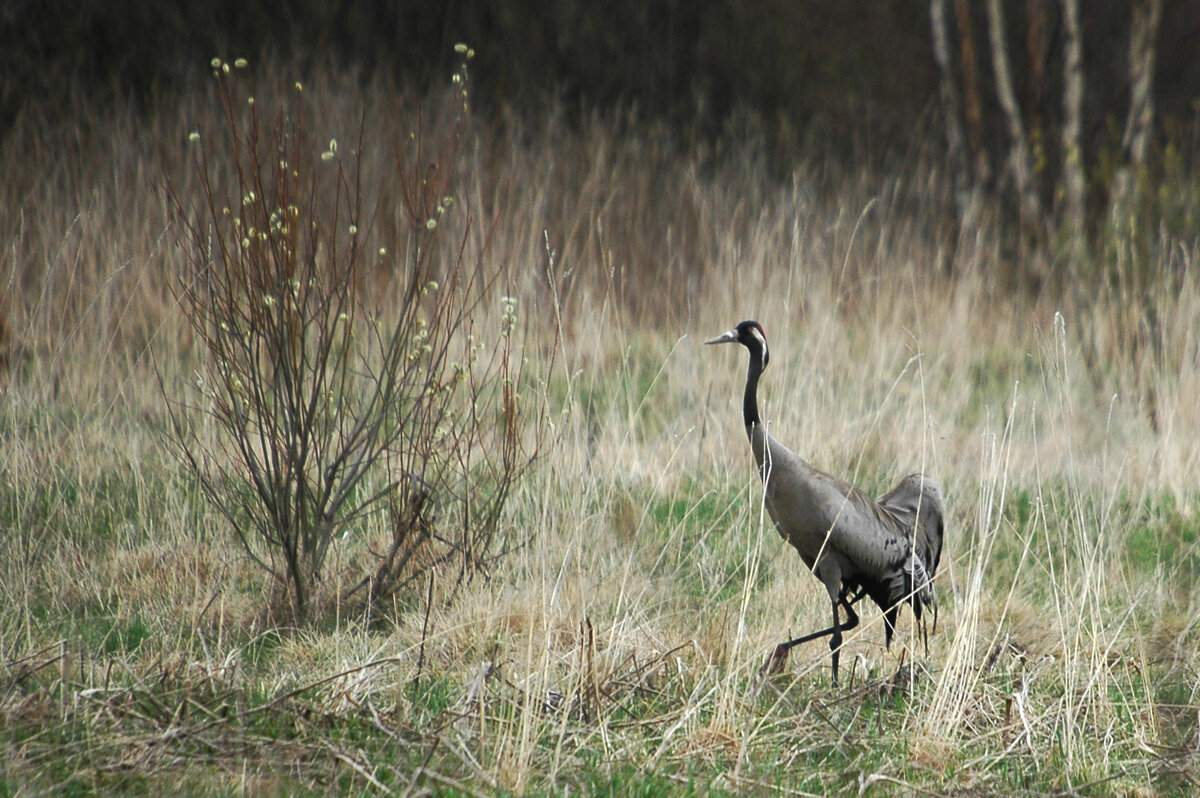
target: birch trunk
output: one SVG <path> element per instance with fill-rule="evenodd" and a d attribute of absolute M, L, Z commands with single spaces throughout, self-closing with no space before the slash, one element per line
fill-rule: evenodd
<path fill-rule="evenodd" d="M 1085 182 L 1081 141 L 1084 80 L 1082 61 L 1082 35 L 1079 22 L 1079 0 L 1062 0 L 1064 41 L 1063 122 L 1061 133 L 1065 214 L 1072 245 L 1078 255 L 1086 242 L 1084 236 L 1085 214 Z"/>
<path fill-rule="evenodd" d="M 1000 0 L 988 0 L 986 7 L 989 25 L 989 34 L 998 101 L 1005 115 L 1011 140 L 1009 162 L 1018 196 L 1022 222 L 1032 230 L 1040 227 L 1041 209 L 1032 169 L 1032 155 L 1014 90 L 1010 64 L 1006 47 L 1005 24 Z"/>
<path fill-rule="evenodd" d="M 1162 0 L 1142 0 L 1133 7 L 1131 26 L 1129 54 L 1130 104 L 1122 140 L 1122 148 L 1126 160 L 1115 175 L 1112 210 L 1117 220 L 1128 217 L 1133 199 L 1136 177 L 1144 164 L 1153 122 L 1153 79 L 1156 50 L 1155 42 L 1162 15 Z"/>
<path fill-rule="evenodd" d="M 939 69 L 941 98 L 947 147 L 947 161 L 954 186 L 959 231 L 973 228 L 974 217 L 970 176 L 967 171 L 965 152 L 965 139 L 962 125 L 960 93 L 953 70 L 946 18 L 946 0 L 931 0 L 931 23 L 935 60 Z"/>

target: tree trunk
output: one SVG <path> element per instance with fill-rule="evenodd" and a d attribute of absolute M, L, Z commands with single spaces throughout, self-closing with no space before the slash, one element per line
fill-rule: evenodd
<path fill-rule="evenodd" d="M 1026 0 L 1024 107 L 1024 111 L 1029 125 L 1034 128 L 1041 127 L 1040 117 L 1045 103 L 1047 78 L 1047 65 L 1050 45 L 1048 12 L 1046 6 L 1046 0 Z"/>
<path fill-rule="evenodd" d="M 1162 0 L 1141 0 L 1133 8 L 1131 25 L 1129 55 L 1130 104 L 1122 140 L 1122 150 L 1126 159 L 1114 177 L 1112 210 L 1116 221 L 1121 221 L 1129 217 L 1137 174 L 1144 164 L 1153 122 L 1153 78 L 1156 53 L 1156 40 L 1162 14 Z"/>
<path fill-rule="evenodd" d="M 960 232 L 974 227 L 974 204 L 972 198 L 972 177 L 968 174 L 965 153 L 965 142 L 962 124 L 960 94 L 953 70 L 946 18 L 946 0 L 931 0 L 931 23 L 934 54 L 940 77 L 940 88 L 947 148 L 947 161 L 954 187 L 958 228 Z"/>
<path fill-rule="evenodd" d="M 1062 0 L 1064 45 L 1063 110 L 1063 123 L 1061 134 L 1065 211 L 1065 219 L 1071 240 L 1070 245 L 1075 256 L 1086 254 L 1085 225 L 1085 182 L 1081 142 L 1084 81 L 1082 62 L 1082 33 L 1080 28 L 1078 0 Z"/>
<path fill-rule="evenodd" d="M 1030 147 L 1015 94 L 1006 44 L 1005 25 L 1000 0 L 988 0 L 987 7 L 989 34 L 996 85 L 997 98 L 1006 117 L 1011 141 L 1009 159 L 1009 165 L 1017 193 L 1022 223 L 1029 230 L 1040 231 L 1041 219 L 1041 208 L 1034 180 Z"/>
<path fill-rule="evenodd" d="M 971 0 L 955 0 L 955 16 L 958 30 L 965 119 L 967 127 L 967 144 L 973 164 L 973 178 L 976 185 L 985 185 L 991 178 L 991 169 L 988 154 L 983 144 L 983 112 L 973 26 L 971 18 Z"/>

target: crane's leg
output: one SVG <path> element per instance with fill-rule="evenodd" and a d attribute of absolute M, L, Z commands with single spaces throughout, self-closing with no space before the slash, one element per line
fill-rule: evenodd
<path fill-rule="evenodd" d="M 843 640 L 842 633 L 843 629 L 839 616 L 839 605 L 845 601 L 845 591 L 842 584 L 842 576 L 840 567 L 836 560 L 832 561 L 821 566 L 818 576 L 825 585 L 830 599 L 833 617 L 833 623 L 829 646 L 831 653 L 832 677 L 831 683 L 836 687 L 838 680 L 840 650 Z"/>
<path fill-rule="evenodd" d="M 856 627 L 860 619 L 852 606 L 865 596 L 865 588 L 860 588 L 851 596 L 847 596 L 846 591 L 842 590 L 838 597 L 838 602 L 834 605 L 835 615 L 835 624 L 837 624 L 836 611 L 837 603 L 845 608 L 847 618 L 844 623 L 801 636 L 780 644 L 776 648 L 763 669 L 772 675 L 781 673 L 788 655 L 793 647 L 813 640 L 832 635 L 837 631 L 847 631 Z"/>
<path fill-rule="evenodd" d="M 853 597 L 847 597 L 844 589 L 840 597 L 840 602 L 845 609 L 847 616 L 847 621 L 841 625 L 842 631 L 847 631 L 856 627 L 859 622 L 859 617 L 853 608 L 853 604 L 857 603 L 865 594 L 865 588 L 860 588 Z"/>
<path fill-rule="evenodd" d="M 838 611 L 839 603 L 836 598 L 832 602 L 833 622 L 832 633 L 829 645 L 831 651 L 832 669 L 832 677 L 831 684 L 835 687 L 838 683 L 838 677 L 840 648 L 842 644 L 842 629 L 839 623 L 839 613 Z"/>

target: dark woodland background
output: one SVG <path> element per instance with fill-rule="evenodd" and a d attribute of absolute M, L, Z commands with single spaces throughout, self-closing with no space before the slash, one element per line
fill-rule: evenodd
<path fill-rule="evenodd" d="M 715 0 L 697 3 L 690 0 L 451 0 L 443 4 L 404 0 L 147 2 L 143 0 L 0 0 L 0 146 L 57 128 L 75 136 L 109 109 L 138 113 L 168 108 L 208 80 L 213 57 L 279 63 L 294 77 L 333 73 L 392 87 L 419 99 L 446 82 L 460 61 L 454 45 L 471 45 L 472 109 L 485 125 L 515 119 L 534 130 L 548 110 L 569 122 L 601 115 L 684 151 L 715 153 L 760 145 L 767 173 L 787 180 L 798 163 L 818 164 L 834 190 L 845 168 L 887 176 L 920 161 L 953 184 L 953 208 L 934 215 L 962 232 L 989 218 L 1018 233 L 1011 255 L 1041 285 L 1043 276 L 1068 273 L 1062 262 L 1093 263 L 1114 234 L 1149 241 L 1162 231 L 1190 240 L 1200 192 L 1194 179 L 1200 148 L 1200 0 Z"/>
<path fill-rule="evenodd" d="M 700 136 L 718 133 L 734 114 L 751 110 L 769 127 L 840 154 L 903 152 L 916 138 L 937 136 L 938 71 L 932 53 L 929 4 L 907 0 L 714 0 L 592 0 L 453 0 L 443 3 L 367 0 L 278 3 L 258 0 L 211 0 L 204 2 L 148 2 L 144 0 L 4 0 L 0 14 L 0 130 L 8 130 L 20 114 L 34 108 L 51 113 L 81 91 L 104 103 L 159 103 L 206 74 L 211 57 L 261 59 L 270 55 L 323 65 L 331 62 L 420 87 L 446 78 L 455 63 L 454 43 L 466 42 L 476 49 L 473 78 L 484 111 L 504 105 L 528 111 L 556 98 L 570 111 L 632 107 L 641 119 L 668 122 L 676 132 Z M 1084 118 L 1084 146 L 1104 146 L 1119 124 L 1128 93 L 1127 54 L 1131 7 L 1129 0 L 1087 0 L 1081 8 L 1087 89 Z M 1060 116 L 1061 100 L 1054 86 L 1062 28 L 1057 0 L 1005 0 L 1008 40 L 1020 100 L 1029 118 L 1049 126 Z M 1164 2 L 1154 85 L 1159 127 L 1194 124 L 1200 92 L 1200 1 Z M 992 96 L 983 2 L 951 2 L 952 11 L 968 10 L 985 102 Z M 999 114 L 992 113 L 987 136 L 1003 133 Z"/>

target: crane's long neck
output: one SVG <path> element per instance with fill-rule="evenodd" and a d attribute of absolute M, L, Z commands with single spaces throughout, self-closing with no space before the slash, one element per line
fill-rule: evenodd
<path fill-rule="evenodd" d="M 764 368 L 762 349 L 755 347 L 749 347 L 750 359 L 744 395 L 743 407 L 744 423 L 748 430 L 761 423 L 757 402 L 757 389 L 759 378 Z"/>

